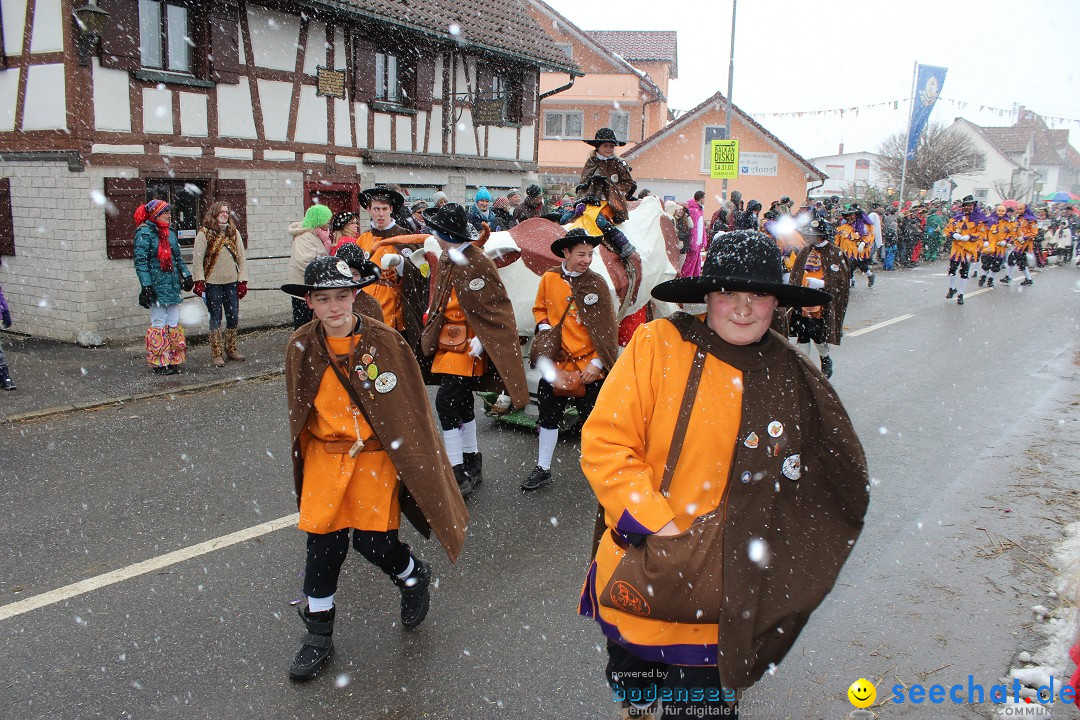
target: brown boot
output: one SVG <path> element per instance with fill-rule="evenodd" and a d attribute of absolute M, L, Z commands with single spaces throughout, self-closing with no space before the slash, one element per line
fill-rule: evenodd
<path fill-rule="evenodd" d="M 222 331 L 218 329 L 210 331 L 209 336 L 212 358 L 212 365 L 219 368 L 225 366 L 225 362 L 222 338 Z"/>
<path fill-rule="evenodd" d="M 224 341 L 226 357 L 230 360 L 240 362 L 244 362 L 247 358 L 238 352 L 236 343 L 237 339 L 237 329 L 224 329 Z"/>

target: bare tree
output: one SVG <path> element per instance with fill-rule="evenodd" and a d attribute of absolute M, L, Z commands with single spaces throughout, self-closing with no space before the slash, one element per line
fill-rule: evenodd
<path fill-rule="evenodd" d="M 984 170 L 986 166 L 986 157 L 967 136 L 959 132 L 949 132 L 948 128 L 939 123 L 928 123 L 917 143 L 915 159 L 908 161 L 905 190 L 906 199 L 917 197 L 920 189 L 929 190 L 936 181 L 955 175 L 968 174 Z M 878 162 L 880 170 L 894 187 L 899 188 L 900 184 L 903 160 L 906 150 L 904 133 L 896 133 L 886 138 L 879 147 L 878 153 L 882 156 Z"/>
<path fill-rule="evenodd" d="M 1032 189 L 1033 183 L 1024 181 L 1022 177 L 1019 173 L 1014 173 L 1007 182 L 1003 180 L 997 180 L 993 181 L 992 186 L 995 191 L 1000 197 L 1008 199 L 1018 199 L 1026 198 Z"/>

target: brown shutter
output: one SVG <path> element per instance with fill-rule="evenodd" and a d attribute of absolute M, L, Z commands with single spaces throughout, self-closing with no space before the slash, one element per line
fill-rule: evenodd
<path fill-rule="evenodd" d="M 240 67 L 239 60 L 239 31 L 238 8 L 231 0 L 217 0 L 211 7 L 209 17 L 210 40 L 209 44 L 210 58 L 210 80 L 228 84 L 238 84 Z"/>
<path fill-rule="evenodd" d="M 138 207 L 146 202 L 146 179 L 114 178 L 104 178 L 104 184 L 106 203 L 105 207 L 106 217 L 106 235 L 107 257 L 111 259 L 129 259 L 134 257 L 133 247 L 135 227 L 133 216 Z"/>
<path fill-rule="evenodd" d="M 227 202 L 233 214 L 244 243 L 246 249 L 249 242 L 246 224 L 246 184 L 245 180 L 217 179 L 212 194 L 215 201 Z"/>
<path fill-rule="evenodd" d="M 435 57 L 427 53 L 431 51 L 421 45 L 419 49 L 419 55 L 416 59 L 414 104 L 416 109 L 428 111 L 432 110 L 433 98 L 435 63 Z"/>
<path fill-rule="evenodd" d="M 354 41 L 352 77 L 352 89 L 354 101 L 369 103 L 373 101 L 375 93 L 375 56 L 376 48 L 374 42 L 361 34 L 357 34 Z"/>
<path fill-rule="evenodd" d="M 492 85 L 492 68 L 485 61 L 477 59 L 476 64 L 476 100 L 488 101 L 493 100 Z"/>
<path fill-rule="evenodd" d="M 535 70 L 530 68 L 524 71 L 521 77 L 520 94 L 519 92 L 520 104 L 520 108 L 519 117 L 522 123 L 529 123 L 535 120 L 536 116 L 536 105 L 537 89 L 539 81 L 539 75 Z"/>
<path fill-rule="evenodd" d="M 98 7 L 109 13 L 101 40 L 101 62 L 104 67 L 132 71 L 140 69 L 141 65 L 139 11 L 138 0 L 99 0 Z"/>
<path fill-rule="evenodd" d="M 0 178 L 0 255 L 15 255 L 15 244 L 10 186 L 10 178 Z"/>

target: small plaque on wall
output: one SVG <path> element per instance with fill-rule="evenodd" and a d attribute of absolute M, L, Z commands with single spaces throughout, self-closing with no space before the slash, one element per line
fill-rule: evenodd
<path fill-rule="evenodd" d="M 496 100 L 476 100 L 473 105 L 472 114 L 473 123 L 479 125 L 492 124 L 497 124 L 505 121 L 503 110 L 503 102 Z"/>
<path fill-rule="evenodd" d="M 346 97 L 345 84 L 345 71 L 317 66 L 317 96 L 327 96 L 344 99 Z"/>

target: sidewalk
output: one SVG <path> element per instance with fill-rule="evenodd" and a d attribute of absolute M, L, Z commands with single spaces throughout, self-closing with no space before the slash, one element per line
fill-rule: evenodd
<path fill-rule="evenodd" d="M 145 363 L 145 346 L 143 342 L 97 348 L 84 348 L 74 344 L 26 337 L 0 332 L 0 337 L 17 390 L 0 393 L 0 422 L 12 422 L 151 396 L 233 383 L 249 378 L 278 374 L 283 371 L 285 343 L 292 331 L 292 327 L 271 327 L 240 333 L 237 349 L 248 358 L 246 362 L 228 362 L 224 368 L 212 368 L 208 341 L 205 336 L 196 337 L 189 343 L 188 358 L 180 374 L 169 376 L 154 376 Z"/>

